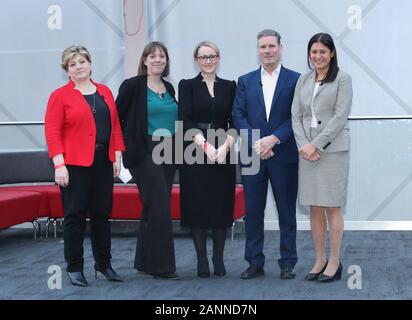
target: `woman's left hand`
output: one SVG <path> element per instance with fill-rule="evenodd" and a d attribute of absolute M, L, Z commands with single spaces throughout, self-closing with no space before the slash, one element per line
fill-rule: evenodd
<path fill-rule="evenodd" d="M 222 163 L 225 161 L 227 154 L 229 150 L 226 143 L 225 143 L 219 147 L 216 152 L 216 161 L 221 164 Z"/>
<path fill-rule="evenodd" d="M 113 164 L 113 175 L 115 178 L 119 176 L 121 168 L 121 151 L 117 151 L 115 152 L 116 160 Z"/>
<path fill-rule="evenodd" d="M 299 151 L 303 159 L 309 161 L 316 161 L 320 159 L 320 153 L 314 145 L 309 143 L 310 144 L 307 144 L 303 145 Z"/>

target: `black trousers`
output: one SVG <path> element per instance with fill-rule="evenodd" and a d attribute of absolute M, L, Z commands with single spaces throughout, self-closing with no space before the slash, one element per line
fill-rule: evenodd
<path fill-rule="evenodd" d="M 77 272 L 83 270 L 84 260 L 83 256 L 84 252 L 83 247 L 84 235 L 86 223 L 86 216 L 89 215 L 91 221 L 90 228 L 93 255 L 95 260 L 95 268 L 106 268 L 110 266 L 111 252 L 111 237 L 110 224 L 108 220 L 112 208 L 113 186 L 113 166 L 108 157 L 108 148 L 103 148 L 95 151 L 95 159 L 91 167 L 67 166 L 69 173 L 69 184 L 66 188 L 60 187 L 63 201 L 64 215 L 64 253 L 68 272 Z"/>
<path fill-rule="evenodd" d="M 138 270 L 150 274 L 176 272 L 174 244 L 171 219 L 170 214 L 170 197 L 174 174 L 176 169 L 174 164 L 155 164 L 150 153 L 138 165 L 128 169 L 136 183 L 141 195 L 143 204 L 142 217 L 138 234 L 134 267 Z M 151 150 L 158 143 L 147 140 Z"/>

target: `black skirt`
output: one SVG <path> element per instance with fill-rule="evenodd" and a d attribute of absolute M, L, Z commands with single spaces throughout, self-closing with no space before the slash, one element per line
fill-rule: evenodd
<path fill-rule="evenodd" d="M 194 228 L 226 228 L 232 225 L 235 194 L 236 176 L 236 164 L 229 164 L 229 155 L 226 164 L 184 164 L 180 167 L 179 171 L 181 206 L 181 222 L 182 226 Z"/>

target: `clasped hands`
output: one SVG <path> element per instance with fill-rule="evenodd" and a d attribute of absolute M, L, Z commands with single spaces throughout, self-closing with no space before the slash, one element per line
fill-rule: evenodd
<path fill-rule="evenodd" d="M 203 150 L 209 159 L 213 162 L 223 163 L 225 161 L 227 153 L 229 152 L 231 142 L 230 137 L 226 142 L 216 149 L 213 145 L 209 144 L 207 144 L 207 147 L 203 147 Z M 207 142 L 203 136 L 204 135 L 198 135 L 194 137 L 194 142 L 199 145 L 203 145 L 202 144 Z"/>
<path fill-rule="evenodd" d="M 277 137 L 273 135 L 269 135 L 258 140 L 254 143 L 253 148 L 255 152 L 261 159 L 262 160 L 266 160 L 273 156 L 274 155 L 273 148 L 279 141 Z"/>
<path fill-rule="evenodd" d="M 312 144 L 309 143 L 302 146 L 299 151 L 300 154 L 303 159 L 309 161 L 316 161 L 320 160 L 320 151 Z"/>

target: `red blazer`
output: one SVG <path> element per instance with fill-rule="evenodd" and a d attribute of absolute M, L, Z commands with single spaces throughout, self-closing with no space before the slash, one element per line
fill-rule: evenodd
<path fill-rule="evenodd" d="M 92 112 L 86 100 L 80 91 L 74 88 L 74 83 L 71 79 L 67 84 L 57 89 L 50 95 L 45 116 L 45 132 L 49 155 L 51 159 L 56 155 L 62 153 L 64 156 L 65 164 L 80 166 L 91 166 L 94 160 L 96 136 L 96 127 Z M 111 120 L 111 133 L 109 147 L 109 159 L 115 163 L 115 151 L 125 151 L 125 147 L 114 98 L 110 90 L 107 86 L 96 83 L 92 81 L 96 87 L 97 91 L 109 107 Z"/>

